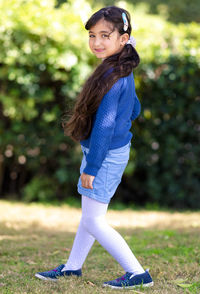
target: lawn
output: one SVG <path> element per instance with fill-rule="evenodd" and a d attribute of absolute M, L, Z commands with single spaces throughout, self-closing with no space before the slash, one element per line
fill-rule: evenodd
<path fill-rule="evenodd" d="M 67 293 L 71 294 L 78 293 L 119 293 L 119 291 L 101 288 L 102 282 L 119 276 L 124 273 L 122 269 L 108 253 L 96 242 L 88 256 L 83 268 L 83 274 L 81 278 L 74 277 L 62 278 L 56 283 L 35 279 L 34 274 L 39 271 L 49 270 L 66 261 L 70 251 L 81 214 L 80 208 L 74 208 L 67 205 L 56 206 L 37 204 L 27 204 L 0 200 L 0 293 L 6 294 L 15 293 L 43 293 L 48 294 Z M 163 294 L 168 293 L 172 294 L 185 293 L 200 293 L 200 212 L 182 212 L 131 210 L 126 209 L 122 211 L 109 210 L 107 216 L 108 222 L 120 232 L 126 240 L 136 256 L 146 270 L 148 267 L 154 281 L 154 286 L 150 288 L 139 288 L 134 291 L 128 291 L 134 293 L 158 293 Z"/>

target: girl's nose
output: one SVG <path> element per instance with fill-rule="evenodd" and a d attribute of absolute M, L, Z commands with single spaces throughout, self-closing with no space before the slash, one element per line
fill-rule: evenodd
<path fill-rule="evenodd" d="M 101 43 L 99 38 L 95 38 L 94 43 L 95 46 L 101 45 L 99 44 Z"/>

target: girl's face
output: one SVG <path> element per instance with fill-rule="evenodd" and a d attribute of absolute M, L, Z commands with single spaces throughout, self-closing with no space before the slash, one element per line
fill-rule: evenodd
<path fill-rule="evenodd" d="M 122 35 L 120 35 L 118 31 L 116 29 L 113 31 L 111 23 L 108 22 L 103 19 L 100 19 L 89 31 L 89 46 L 91 50 L 96 56 L 97 58 L 101 58 L 102 60 L 121 51 L 128 40 L 130 36 L 126 33 Z"/>

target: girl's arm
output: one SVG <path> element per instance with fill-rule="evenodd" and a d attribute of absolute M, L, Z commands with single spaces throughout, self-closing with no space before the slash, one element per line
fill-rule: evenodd
<path fill-rule="evenodd" d="M 116 118 L 119 99 L 123 87 L 124 79 L 120 78 L 111 88 L 104 96 L 97 110 L 96 114 L 96 118 L 92 129 L 90 141 L 89 151 L 86 157 L 87 164 L 83 171 L 85 173 L 96 177 L 98 171 L 100 168 L 104 159 L 109 148 L 112 137 L 114 132 L 115 124 L 115 118 Z"/>
<path fill-rule="evenodd" d="M 136 94 L 135 95 L 135 101 L 133 111 L 131 116 L 131 120 L 134 121 L 139 115 L 141 111 L 141 105 L 139 100 Z"/>

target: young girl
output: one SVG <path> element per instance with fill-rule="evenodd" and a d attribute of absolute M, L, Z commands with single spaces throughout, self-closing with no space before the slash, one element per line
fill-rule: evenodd
<path fill-rule="evenodd" d="M 120 182 L 125 168 L 128 162 L 132 135 L 130 131 L 132 121 L 140 114 L 140 104 L 135 91 L 133 69 L 138 66 L 140 60 L 135 47 L 135 40 L 131 34 L 130 13 L 124 9 L 114 6 L 109 6 L 99 10 L 90 17 L 85 26 L 86 30 L 89 30 L 89 46 L 93 54 L 102 61 L 86 82 L 74 107 L 73 113 L 68 122 L 63 123 L 65 135 L 69 136 L 75 141 L 80 142 L 83 153 L 83 157 L 80 169 L 80 176 L 77 187 L 79 192 L 82 196 L 82 216 L 69 258 L 65 264 L 61 264 L 53 270 L 36 273 L 36 277 L 45 280 L 57 281 L 59 277 L 73 275 L 82 276 L 81 268 L 95 240 L 96 240 L 112 255 L 125 271 L 123 276 L 111 281 L 104 282 L 103 286 L 120 289 L 133 288 L 139 285 L 152 286 L 153 282 L 148 270 L 144 270 L 121 235 L 107 224 L 105 217 L 108 205 Z"/>

